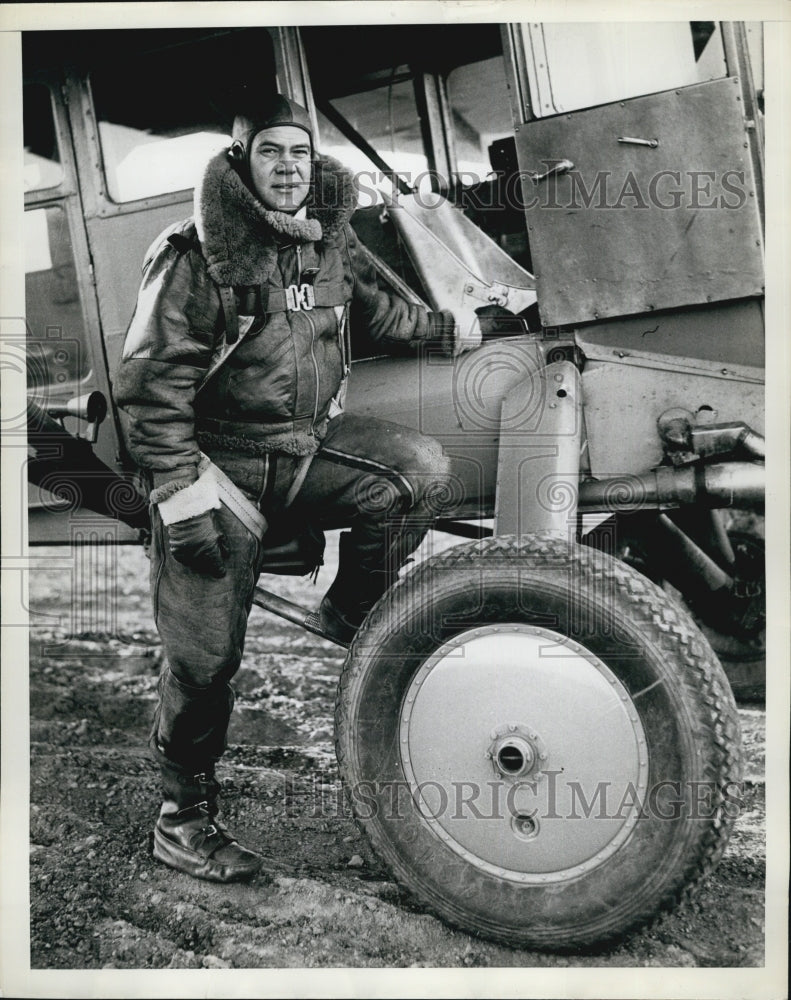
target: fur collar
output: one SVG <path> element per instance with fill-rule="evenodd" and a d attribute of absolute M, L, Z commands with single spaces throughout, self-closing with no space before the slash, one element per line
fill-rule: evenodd
<path fill-rule="evenodd" d="M 335 159 L 321 155 L 314 164 L 312 192 L 307 205 L 307 218 L 299 219 L 285 213 L 266 209 L 247 187 L 223 151 L 212 158 L 195 192 L 195 225 L 210 276 L 220 285 L 251 285 L 266 281 L 276 265 L 278 242 L 283 243 L 283 237 L 301 243 L 323 241 L 328 244 L 338 236 L 356 208 L 357 195 L 351 173 Z"/>

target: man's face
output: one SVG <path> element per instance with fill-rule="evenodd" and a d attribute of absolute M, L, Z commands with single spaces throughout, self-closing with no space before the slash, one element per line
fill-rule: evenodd
<path fill-rule="evenodd" d="M 302 129 L 292 126 L 277 126 L 260 132 L 254 136 L 250 154 L 250 169 L 253 187 L 261 202 L 266 208 L 291 213 L 296 212 L 308 196 L 311 173 L 311 148 L 309 135 Z"/>

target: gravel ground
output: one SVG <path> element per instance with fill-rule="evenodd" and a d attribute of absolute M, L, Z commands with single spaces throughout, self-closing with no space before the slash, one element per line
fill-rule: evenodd
<path fill-rule="evenodd" d="M 156 775 L 145 749 L 161 652 L 149 609 L 146 555 L 137 547 L 95 547 L 72 558 L 66 548 L 35 549 L 40 565 L 30 579 L 31 635 L 30 694 L 31 728 L 31 966 L 35 969 L 133 969 L 519 967 L 758 967 L 764 963 L 765 796 L 764 785 L 764 710 L 759 705 L 741 707 L 747 775 L 744 804 L 724 860 L 690 900 L 604 954 L 562 956 L 513 950 L 450 929 L 401 891 L 371 851 L 343 805 L 333 749 L 333 703 L 344 651 L 253 608 L 244 665 L 236 680 L 237 706 L 220 775 L 225 784 L 224 809 L 230 827 L 267 857 L 266 871 L 249 885 L 214 886 L 171 871 L 150 857 L 150 833 L 158 805 Z M 313 607 L 333 574 L 337 538 L 330 535 L 327 564 L 316 587 L 303 579 L 269 578 L 272 590 Z"/>

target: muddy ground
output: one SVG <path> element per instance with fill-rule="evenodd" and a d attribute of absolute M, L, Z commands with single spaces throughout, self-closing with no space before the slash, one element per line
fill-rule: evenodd
<path fill-rule="evenodd" d="M 149 606 L 146 557 L 140 547 L 95 546 L 74 556 L 65 548 L 34 549 L 39 567 L 30 579 L 31 637 L 31 968 L 97 969 L 360 967 L 761 966 L 764 953 L 764 713 L 761 705 L 741 706 L 747 775 L 744 804 L 725 858 L 691 901 L 600 955 L 560 956 L 508 949 L 448 928 L 399 889 L 357 830 L 343 803 L 333 748 L 333 697 L 344 657 L 343 650 L 253 608 L 244 665 L 235 682 L 238 699 L 223 767 L 225 818 L 240 838 L 266 855 L 268 870 L 249 885 L 217 886 L 193 880 L 156 863 L 150 855 L 150 833 L 158 806 L 157 776 L 145 748 L 161 654 Z M 330 535 L 328 560 L 316 587 L 301 578 L 261 578 L 281 595 L 314 607 L 333 575 L 337 538 Z"/>

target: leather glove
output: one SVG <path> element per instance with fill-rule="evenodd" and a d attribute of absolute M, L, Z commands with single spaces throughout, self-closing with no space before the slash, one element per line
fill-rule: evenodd
<path fill-rule="evenodd" d="M 442 309 L 429 314 L 429 332 L 426 339 L 435 341 L 441 344 L 444 354 L 453 359 L 465 351 L 479 346 L 482 341 L 482 334 L 479 321 L 474 311 L 466 309 L 454 309 L 453 311 Z"/>
<path fill-rule="evenodd" d="M 183 482 L 176 479 L 162 484 L 152 491 L 150 498 L 152 502 L 157 504 L 163 523 L 167 529 L 170 551 L 176 560 L 198 573 L 216 578 L 220 578 L 226 575 L 224 560 L 230 554 L 223 535 L 217 528 L 213 513 L 220 505 L 216 482 L 209 476 L 203 475 L 187 487 L 183 488 Z"/>
<path fill-rule="evenodd" d="M 226 575 L 224 560 L 230 555 L 224 535 L 217 529 L 212 511 L 209 510 L 195 516 L 169 524 L 167 529 L 170 551 L 177 561 L 201 574 L 220 579 Z"/>
<path fill-rule="evenodd" d="M 456 357 L 465 351 L 474 349 L 481 345 L 483 337 L 479 318 L 474 311 L 463 309 L 454 310 L 456 325 L 454 331 L 454 342 L 451 356 Z"/>

